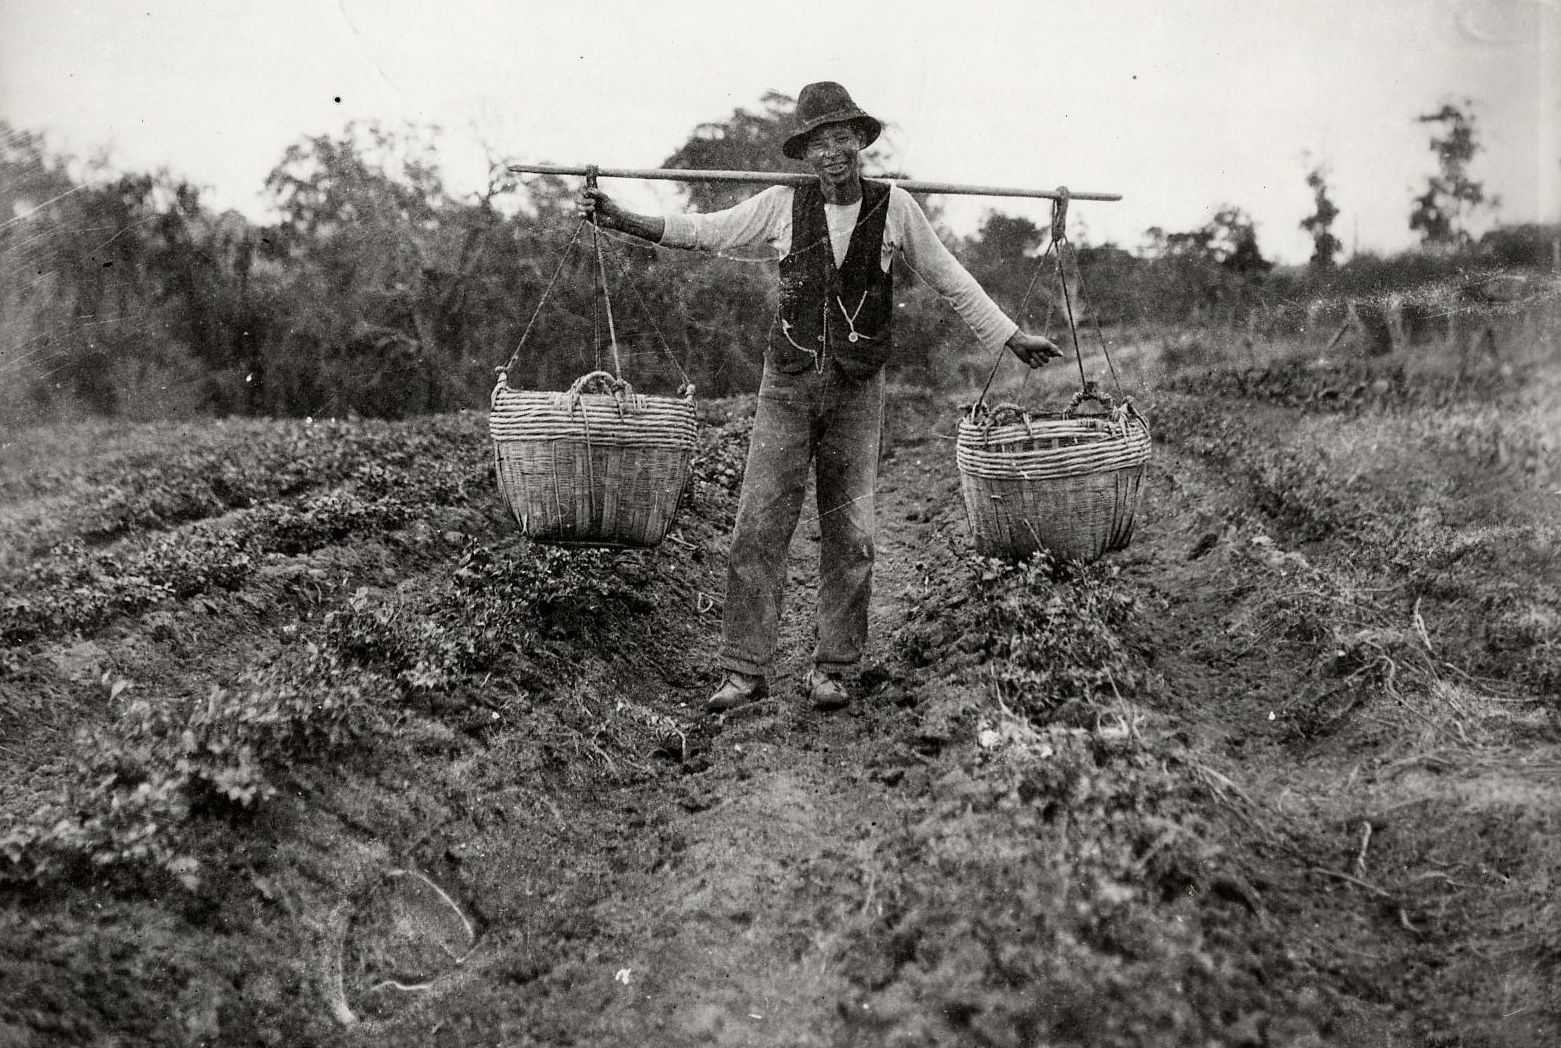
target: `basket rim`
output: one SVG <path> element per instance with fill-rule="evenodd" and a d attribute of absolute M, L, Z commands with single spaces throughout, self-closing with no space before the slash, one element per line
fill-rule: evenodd
<path fill-rule="evenodd" d="M 993 448 L 1042 440 L 1068 439 L 1080 444 L 1106 443 L 1112 441 L 1131 441 L 1148 437 L 1148 424 L 1137 414 L 1112 420 L 1092 416 L 1032 419 L 1023 422 L 987 423 L 961 418 L 956 433 L 957 444 L 963 447 Z"/>
<path fill-rule="evenodd" d="M 501 372 L 490 396 L 490 401 L 495 401 L 502 395 L 508 398 L 519 397 L 557 397 L 627 402 L 633 400 L 653 400 L 692 404 L 695 399 L 696 388 L 691 384 L 683 386 L 679 393 L 648 393 L 635 390 L 631 384 L 624 383 L 625 391 L 615 392 L 599 392 L 569 389 L 553 390 L 518 388 L 510 383 L 507 374 Z"/>

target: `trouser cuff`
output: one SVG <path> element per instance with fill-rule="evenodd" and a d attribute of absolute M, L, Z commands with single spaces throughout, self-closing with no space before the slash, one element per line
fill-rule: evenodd
<path fill-rule="evenodd" d="M 842 675 L 852 672 L 860 664 L 860 658 L 846 662 L 814 660 L 814 668 L 827 674 Z"/>
<path fill-rule="evenodd" d="M 760 677 L 768 677 L 768 667 L 740 657 L 724 655 L 718 659 L 719 666 L 723 671 L 741 673 L 749 676 Z"/>

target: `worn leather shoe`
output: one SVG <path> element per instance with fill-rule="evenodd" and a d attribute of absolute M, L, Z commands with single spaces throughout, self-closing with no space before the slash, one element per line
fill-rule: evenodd
<path fill-rule="evenodd" d="M 765 677 L 746 674 L 733 671 L 728 673 L 721 686 L 707 701 L 706 708 L 709 712 L 724 712 L 766 697 L 768 693 L 768 683 Z"/>
<path fill-rule="evenodd" d="M 814 708 L 823 711 L 831 711 L 840 709 L 846 706 L 850 700 L 849 694 L 839 674 L 832 674 L 815 667 L 808 675 L 804 684 L 804 689 L 808 694 Z"/>

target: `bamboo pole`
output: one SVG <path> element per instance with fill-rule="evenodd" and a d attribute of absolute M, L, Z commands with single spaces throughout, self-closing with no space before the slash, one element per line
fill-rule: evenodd
<path fill-rule="evenodd" d="M 801 172 L 763 172 L 728 170 L 665 169 L 622 169 L 548 165 L 508 165 L 508 172 L 573 176 L 584 176 L 594 172 L 599 177 L 682 181 L 687 182 L 744 182 L 771 185 L 803 185 L 817 182 L 817 175 Z M 1061 199 L 1060 191 L 987 186 L 906 179 L 881 179 L 912 193 Z M 1121 194 L 1080 192 L 1069 190 L 1066 194 L 1071 201 L 1120 201 Z"/>

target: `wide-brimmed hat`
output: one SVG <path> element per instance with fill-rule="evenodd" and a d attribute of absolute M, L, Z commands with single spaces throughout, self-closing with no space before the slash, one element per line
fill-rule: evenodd
<path fill-rule="evenodd" d="M 877 139 L 882 130 L 882 123 L 858 108 L 844 87 L 834 82 L 819 82 L 806 85 L 800 92 L 795 111 L 798 129 L 785 140 L 782 151 L 790 159 L 802 159 L 805 153 L 806 139 L 809 133 L 821 126 L 834 123 L 847 123 L 857 129 L 862 137 L 864 147 Z"/>

